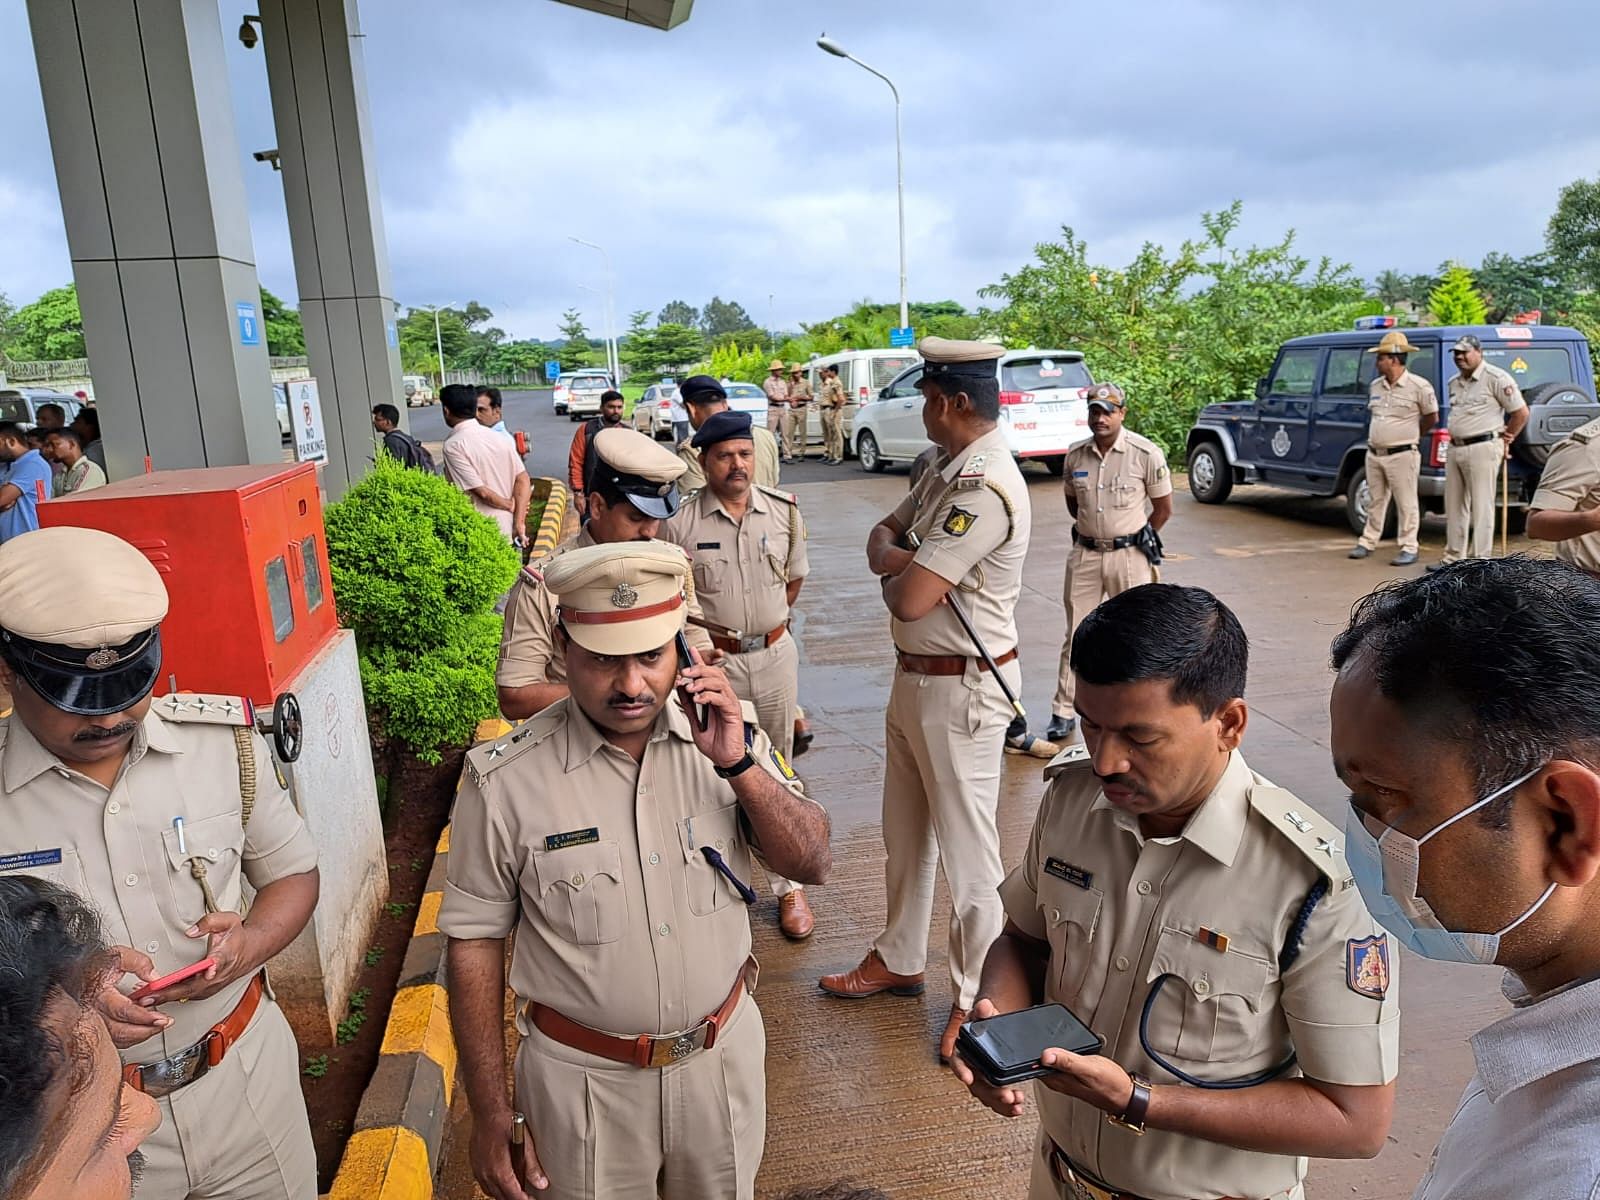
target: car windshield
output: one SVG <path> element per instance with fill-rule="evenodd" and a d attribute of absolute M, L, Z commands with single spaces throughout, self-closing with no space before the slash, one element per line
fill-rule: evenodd
<path fill-rule="evenodd" d="M 597 377 L 579 377 L 572 380 L 570 386 L 571 390 L 600 391 L 606 390 L 608 385 L 605 379 Z"/>
<path fill-rule="evenodd" d="M 748 398 L 760 397 L 764 402 L 765 394 L 761 388 L 750 384 L 725 385 L 725 390 L 729 399 L 737 397 Z"/>
<path fill-rule="evenodd" d="M 872 389 L 875 391 L 885 386 L 900 372 L 918 363 L 920 359 L 915 354 L 906 356 L 876 357 L 871 360 L 871 371 Z"/>
<path fill-rule="evenodd" d="M 1026 392 L 1065 388 L 1081 388 L 1090 386 L 1093 380 L 1081 359 L 1064 359 L 1041 358 L 1010 361 L 1002 365 L 1001 391 Z"/>
<path fill-rule="evenodd" d="M 1566 347 L 1561 345 L 1529 346 L 1485 344 L 1482 349 L 1484 361 L 1510 373 L 1523 391 L 1551 382 L 1569 382 L 1574 378 Z"/>
<path fill-rule="evenodd" d="M 17 396 L 5 396 L 0 398 L 0 420 L 25 424 L 30 423 L 32 419 L 25 400 Z"/>

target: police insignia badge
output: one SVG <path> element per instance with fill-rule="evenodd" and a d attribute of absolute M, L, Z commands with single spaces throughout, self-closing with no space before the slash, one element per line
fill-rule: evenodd
<path fill-rule="evenodd" d="M 785 780 L 792 781 L 797 778 L 796 773 L 779 750 L 774 746 L 771 751 L 771 760 Z"/>
<path fill-rule="evenodd" d="M 638 591 L 624 581 L 618 584 L 610 599 L 613 606 L 619 609 L 627 609 L 632 607 L 639 601 Z"/>
<path fill-rule="evenodd" d="M 957 507 L 952 509 L 942 526 L 944 531 L 954 537 L 960 537 L 965 535 L 977 520 L 977 514 Z"/>
<path fill-rule="evenodd" d="M 93 670 L 104 670 L 122 661 L 119 652 L 111 648 L 102 646 L 86 656 L 84 665 Z"/>
<path fill-rule="evenodd" d="M 1380 934 L 1364 939 L 1351 939 L 1347 941 L 1346 967 L 1348 988 L 1355 993 L 1379 1000 L 1384 999 L 1389 985 L 1390 974 L 1387 939 L 1386 935 Z"/>

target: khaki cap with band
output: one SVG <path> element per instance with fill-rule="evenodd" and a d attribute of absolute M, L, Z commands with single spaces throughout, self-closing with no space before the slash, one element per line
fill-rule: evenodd
<path fill-rule="evenodd" d="M 591 482 L 595 484 L 610 484 L 623 493 L 634 507 L 648 516 L 664 519 L 677 512 L 679 498 L 676 482 L 688 468 L 678 456 L 656 442 L 653 438 L 629 428 L 607 428 L 596 432 L 594 440 L 596 461 Z"/>
<path fill-rule="evenodd" d="M 103 531 L 76 527 L 54 527 L 26 533 L 0 544 L 0 651 L 25 683 L 58 708 L 75 714 L 97 716 L 122 712 L 144 698 L 155 686 L 161 666 L 159 625 L 168 613 L 169 598 L 160 574 L 143 553 L 121 539 Z"/>
<path fill-rule="evenodd" d="M 955 340 L 932 336 L 920 340 L 916 348 L 924 360 L 924 377 L 995 378 L 997 361 L 1006 353 L 1003 347 L 988 342 Z"/>
<path fill-rule="evenodd" d="M 659 540 L 596 545 L 570 550 L 554 558 L 543 574 L 544 584 L 558 601 L 557 618 L 571 639 L 586 650 L 603 655 L 632 655 L 662 649 L 685 627 L 687 611 L 686 584 L 690 564 L 682 548 Z"/>

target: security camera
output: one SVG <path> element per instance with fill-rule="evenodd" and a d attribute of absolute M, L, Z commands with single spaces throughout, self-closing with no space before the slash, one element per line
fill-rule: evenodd
<path fill-rule="evenodd" d="M 253 157 L 256 161 L 270 164 L 273 170 L 280 171 L 281 167 L 278 148 L 253 152 Z"/>
<path fill-rule="evenodd" d="M 259 35 L 252 23 L 260 24 L 261 19 L 259 15 L 245 15 L 238 30 L 238 37 L 243 46 L 248 49 L 253 49 L 259 41 Z"/>

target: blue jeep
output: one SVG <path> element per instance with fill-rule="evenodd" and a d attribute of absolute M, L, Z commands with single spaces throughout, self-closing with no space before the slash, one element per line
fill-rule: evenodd
<path fill-rule="evenodd" d="M 1269 376 L 1257 382 L 1256 400 L 1210 404 L 1201 410 L 1186 442 L 1190 493 L 1202 503 L 1222 504 L 1235 485 L 1260 482 L 1320 496 L 1344 496 L 1350 528 L 1359 533 L 1364 527 L 1369 498 L 1365 469 L 1368 391 L 1376 372 L 1375 354 L 1364 352 L 1376 345 L 1388 326 L 1371 318 L 1355 331 L 1313 335 L 1284 342 Z M 1582 424 L 1600 416 L 1587 341 L 1580 332 L 1567 327 L 1508 325 L 1406 328 L 1406 336 L 1421 352 L 1408 356 L 1407 368 L 1432 383 L 1442 405 L 1439 423 L 1421 442 L 1422 466 L 1419 489 L 1423 512 L 1442 513 L 1448 445 L 1448 379 L 1456 374 L 1448 349 L 1464 333 L 1480 338 L 1485 361 L 1508 371 L 1519 383 L 1530 410 L 1528 425 L 1514 445 L 1510 468 L 1511 502 L 1525 507 L 1553 445 Z"/>

